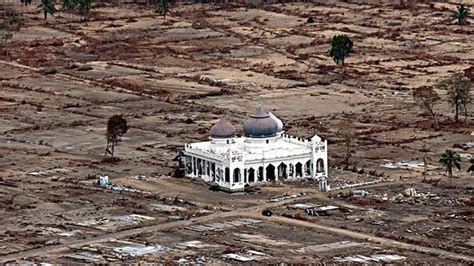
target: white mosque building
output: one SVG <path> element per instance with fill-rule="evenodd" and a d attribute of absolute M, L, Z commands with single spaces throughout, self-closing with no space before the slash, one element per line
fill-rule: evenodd
<path fill-rule="evenodd" d="M 291 180 L 312 178 L 324 183 L 328 174 L 327 153 L 327 140 L 322 140 L 317 134 L 308 140 L 284 134 L 284 129 L 282 121 L 272 114 L 264 112 L 259 105 L 255 114 L 250 115 L 243 125 L 244 136 L 237 137 L 233 126 L 222 119 L 213 125 L 210 131 L 210 141 L 186 144 L 183 153 L 185 157 L 186 171 L 185 175 L 192 178 L 200 178 L 207 182 L 217 183 L 222 189 L 232 191 L 242 191 L 247 184 L 251 186 L 255 183 L 282 180 Z"/>

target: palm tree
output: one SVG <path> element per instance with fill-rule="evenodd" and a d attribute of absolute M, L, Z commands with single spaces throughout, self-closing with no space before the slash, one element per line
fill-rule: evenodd
<path fill-rule="evenodd" d="M 452 173 L 453 167 L 458 168 L 456 169 L 461 170 L 460 161 L 461 163 L 461 158 L 458 153 L 455 152 L 451 150 L 446 150 L 439 161 L 441 163 L 445 166 L 449 178 L 452 179 L 453 174 Z"/>
<path fill-rule="evenodd" d="M 57 11 L 55 7 L 54 2 L 53 0 L 41 0 L 41 2 L 39 6 L 38 4 L 38 8 L 42 10 L 44 15 L 44 19 L 46 20 L 47 19 L 47 15 L 50 14 L 52 16 L 54 16 L 55 12 Z"/>
<path fill-rule="evenodd" d="M 468 173 L 469 171 L 472 175 L 474 172 L 474 157 L 472 157 L 469 162 L 470 162 L 471 165 L 470 166 L 467 171 Z"/>
<path fill-rule="evenodd" d="M 453 19 L 456 19 L 458 24 L 462 24 L 469 16 L 469 8 L 465 7 L 462 3 L 460 6 L 457 6 L 457 10 L 455 11 L 453 15 Z"/>
<path fill-rule="evenodd" d="M 160 1 L 157 7 L 156 12 L 163 16 L 164 19 L 166 19 L 166 14 L 169 13 L 170 9 L 170 4 L 169 0 L 160 0 Z"/>

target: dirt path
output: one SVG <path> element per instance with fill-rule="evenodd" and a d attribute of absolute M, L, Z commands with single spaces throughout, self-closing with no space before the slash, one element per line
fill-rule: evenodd
<path fill-rule="evenodd" d="M 274 222 L 278 222 L 321 230 L 336 234 L 347 236 L 353 238 L 376 243 L 382 245 L 421 253 L 425 253 L 463 261 L 474 262 L 474 257 L 467 255 L 459 254 L 435 248 L 421 246 L 402 242 L 386 238 L 379 237 L 372 235 L 329 226 L 322 225 L 306 221 L 298 220 L 280 216 L 265 217 L 255 211 L 251 213 L 246 213 L 246 216 Z"/>

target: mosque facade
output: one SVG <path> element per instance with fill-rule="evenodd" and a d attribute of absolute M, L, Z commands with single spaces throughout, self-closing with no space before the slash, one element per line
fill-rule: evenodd
<path fill-rule="evenodd" d="M 327 140 L 323 140 L 317 134 L 308 140 L 284 134 L 284 126 L 281 120 L 271 113 L 264 112 L 259 106 L 254 114 L 250 115 L 248 119 L 243 123 L 243 136 L 237 137 L 234 126 L 222 119 L 213 125 L 209 134 L 209 141 L 186 144 L 183 151 L 185 167 L 185 175 L 192 178 L 199 178 L 216 184 L 222 189 L 230 191 L 241 191 L 246 187 L 256 183 L 282 180 L 311 179 L 317 181 L 326 180 L 328 175 Z"/>

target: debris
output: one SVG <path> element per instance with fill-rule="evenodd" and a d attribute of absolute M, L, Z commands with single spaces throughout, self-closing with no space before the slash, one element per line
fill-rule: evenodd
<path fill-rule="evenodd" d="M 99 185 L 103 187 L 107 187 L 108 186 L 112 184 L 109 181 L 109 180 L 108 176 L 99 176 Z"/>
<path fill-rule="evenodd" d="M 384 262 L 391 262 L 400 260 L 404 260 L 407 258 L 406 257 L 395 255 L 375 254 L 377 255 L 365 256 L 360 255 L 344 257 L 343 258 L 339 257 L 335 257 L 336 261 L 339 262 L 352 262 L 363 263 Z"/>
<path fill-rule="evenodd" d="M 391 162 L 387 162 L 381 165 L 382 167 L 392 169 L 401 169 L 412 170 L 412 169 L 425 171 L 424 170 L 424 163 L 423 161 L 411 160 L 407 160 L 395 163 Z M 439 167 L 431 165 L 427 166 L 429 170 L 437 169 Z"/>
<path fill-rule="evenodd" d="M 331 211 L 337 210 L 340 208 L 336 206 L 323 206 L 317 208 L 307 209 L 306 211 L 309 215 L 316 216 L 327 216 L 329 215 Z"/>
<path fill-rule="evenodd" d="M 68 254 L 61 256 L 64 257 L 69 258 L 81 261 L 92 263 L 99 263 L 103 261 L 103 256 L 98 254 L 94 254 L 89 252 L 82 252 L 73 254 Z"/>
<path fill-rule="evenodd" d="M 249 250 L 245 253 L 240 253 L 238 254 L 234 253 L 230 253 L 220 256 L 223 258 L 236 260 L 242 262 L 246 262 L 255 260 L 259 260 L 263 258 L 264 258 L 265 254 L 261 252 Z"/>
<path fill-rule="evenodd" d="M 113 251 L 119 253 L 123 253 L 129 255 L 133 257 L 140 256 L 147 254 L 154 253 L 163 253 L 169 251 L 170 249 L 166 247 L 156 244 L 157 245 L 149 246 L 138 247 L 132 246 L 127 246 L 115 248 L 114 247 Z"/>
<path fill-rule="evenodd" d="M 181 207 L 172 205 L 168 205 L 156 203 L 152 204 L 151 205 L 152 209 L 153 209 L 160 212 L 165 212 L 167 213 L 179 211 L 180 212 L 184 212 L 188 211 L 188 209 L 184 207 Z"/>
<path fill-rule="evenodd" d="M 304 192 L 298 192 L 300 193 L 290 195 L 280 196 L 271 197 L 270 202 L 278 202 L 284 200 L 300 197 L 301 197 L 307 194 Z"/>
<path fill-rule="evenodd" d="M 40 171 L 30 172 L 29 171 L 28 175 L 35 176 L 49 176 L 57 174 L 61 174 L 68 173 L 71 171 L 65 168 L 56 168 L 54 169 Z"/>
<path fill-rule="evenodd" d="M 295 250 L 295 252 L 300 253 L 319 252 L 323 252 L 336 249 L 341 249 L 355 247 L 363 245 L 363 243 L 348 241 L 342 241 L 340 242 L 336 242 L 323 244 L 307 246 Z"/>
<path fill-rule="evenodd" d="M 354 190 L 352 191 L 351 192 L 352 196 L 357 198 L 360 197 L 364 197 L 368 195 L 369 193 L 365 190 Z"/>
<path fill-rule="evenodd" d="M 183 249 L 190 248 L 195 248 L 199 249 L 204 248 L 214 248 L 219 246 L 217 245 L 207 244 L 197 240 L 193 240 L 195 241 L 189 241 L 181 243 L 180 243 L 175 247 Z"/>
<path fill-rule="evenodd" d="M 306 210 L 311 208 L 315 208 L 317 206 L 306 204 L 301 203 L 297 204 L 289 205 L 286 207 L 289 209 L 295 209 Z"/>

